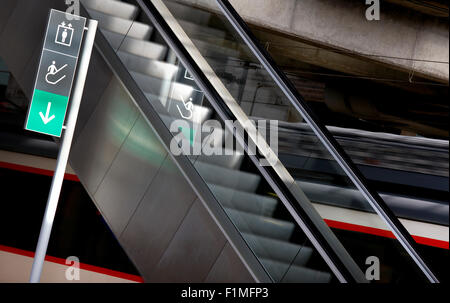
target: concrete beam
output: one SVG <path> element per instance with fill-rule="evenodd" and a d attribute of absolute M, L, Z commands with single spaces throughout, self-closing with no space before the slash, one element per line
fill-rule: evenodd
<path fill-rule="evenodd" d="M 427 87 L 411 85 L 409 71 L 404 71 L 397 69 L 393 69 L 386 65 L 381 63 L 356 56 L 352 56 L 338 51 L 313 46 L 272 32 L 262 31 L 258 29 L 253 31 L 260 41 L 271 41 L 264 46 L 274 58 L 279 66 L 286 72 L 290 72 L 301 76 L 308 73 L 301 73 L 305 70 L 309 71 L 314 66 L 325 68 L 331 71 L 335 71 L 346 74 L 374 80 L 396 87 L 416 93 L 421 94 L 429 95 L 433 94 L 433 90 Z M 422 81 L 425 79 L 418 78 L 417 75 L 412 78 L 413 83 Z M 309 68 L 305 67 L 304 63 L 311 64 Z"/>
<path fill-rule="evenodd" d="M 433 16 L 442 17 L 449 17 L 449 7 L 445 0 L 436 1 L 432 0 L 411 1 L 399 0 L 386 0 L 386 1 L 409 8 L 413 10 L 419 11 L 425 14 L 428 14 Z"/>
<path fill-rule="evenodd" d="M 230 0 L 236 9 L 247 22 L 262 28 L 277 32 L 322 46 L 336 49 L 383 63 L 411 74 L 445 83 L 449 81 L 449 29 L 447 19 L 437 18 L 407 9 L 402 9 L 385 2 L 381 2 L 381 11 L 380 20 L 369 21 L 364 17 L 367 7 L 364 0 Z M 208 10 L 217 11 L 218 7 L 214 1 L 206 0 L 177 0 L 185 3 L 198 6 Z"/>

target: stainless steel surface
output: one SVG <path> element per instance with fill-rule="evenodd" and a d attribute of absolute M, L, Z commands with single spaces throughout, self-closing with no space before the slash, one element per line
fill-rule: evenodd
<path fill-rule="evenodd" d="M 94 111 L 100 99 L 112 78 L 112 74 L 108 67 L 107 67 L 98 51 L 94 48 L 91 59 L 91 63 L 86 82 L 85 91 L 83 97 L 87 102 L 82 102 L 80 109 L 80 113 L 78 117 L 77 126 L 75 130 L 74 139 L 75 140 L 84 128 L 87 122 Z"/>
<path fill-rule="evenodd" d="M 2 1 L 2 10 L 0 10 L 0 37 L 3 30 L 4 25 L 8 23 L 9 18 L 12 14 L 16 5 L 17 5 L 17 1 L 15 0 L 6 0 Z"/>
<path fill-rule="evenodd" d="M 149 281 L 152 273 L 180 226 L 191 206 L 197 197 L 190 186 L 180 174 L 177 167 L 171 158 L 167 157 L 153 180 L 134 214 L 120 238 L 122 244 L 126 249 L 143 274 L 145 279 Z"/>
<path fill-rule="evenodd" d="M 296 265 L 290 266 L 291 265 L 286 263 L 270 260 L 263 260 L 263 263 L 273 272 L 277 272 L 277 278 L 284 282 L 289 283 L 295 283 L 293 282 L 302 283 L 312 283 L 310 282 L 319 283 L 328 283 L 331 278 L 330 274 L 326 272 L 315 271 L 308 268 L 297 266 Z M 299 281 L 298 276 L 301 280 Z"/>
<path fill-rule="evenodd" d="M 232 247 L 228 242 L 223 249 L 220 255 L 217 259 L 210 271 L 204 282 L 209 283 L 250 283 L 255 282 L 251 276 L 248 272 L 241 260 L 237 257 Z"/>
<path fill-rule="evenodd" d="M 27 96 L 32 96 L 33 92 L 34 82 L 36 77 L 36 73 L 37 71 L 36 66 L 33 65 L 35 64 L 28 64 L 30 65 L 26 66 L 21 76 L 18 80 L 18 82 L 22 85 L 24 92 Z M 29 60 L 29 62 L 39 62 L 41 50 L 40 48 L 36 48 L 33 52 L 32 56 Z"/>
<path fill-rule="evenodd" d="M 224 247 L 227 242 L 221 231 L 198 199 L 196 200 L 189 211 L 156 267 L 156 269 L 151 273 L 150 282 L 203 282 L 207 276 Z"/>
<path fill-rule="evenodd" d="M 110 167 L 94 195 L 95 199 L 102 210 L 115 234 L 120 235 L 128 222 L 145 193 L 148 186 L 153 180 L 167 155 L 166 151 L 160 143 L 158 139 L 149 128 L 145 120 L 141 117 L 139 117 L 124 142 Z"/>
<path fill-rule="evenodd" d="M 78 137 L 72 149 L 71 163 L 74 170 L 83 178 L 82 182 L 86 188 L 90 193 L 94 194 L 114 159 L 125 139 L 128 135 L 138 116 L 137 110 L 133 105 L 127 94 L 120 85 L 117 79 L 113 78 L 101 98 L 98 105 L 81 133 Z"/>

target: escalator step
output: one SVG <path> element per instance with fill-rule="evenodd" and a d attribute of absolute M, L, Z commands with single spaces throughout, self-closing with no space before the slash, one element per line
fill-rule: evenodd
<path fill-rule="evenodd" d="M 153 30 L 152 26 L 139 22 L 135 22 L 130 20 L 117 17 L 105 14 L 95 10 L 87 9 L 89 14 L 91 18 L 99 21 L 99 26 L 100 28 L 130 37 L 138 39 L 147 40 L 149 39 L 151 35 Z"/>
<path fill-rule="evenodd" d="M 266 259 L 260 259 L 263 265 L 276 282 L 295 283 L 328 283 L 331 279 L 331 274 L 326 272 L 319 271 L 304 267 L 294 265 L 290 266 L 289 264 Z"/>
<path fill-rule="evenodd" d="M 222 167 L 202 162 L 196 161 L 195 166 L 206 182 L 215 184 L 231 188 L 238 190 L 250 192 L 255 192 L 260 182 L 261 178 L 260 176 L 246 172 L 235 170 L 229 169 Z"/>
<path fill-rule="evenodd" d="M 141 73 L 156 78 L 169 80 L 173 78 L 178 72 L 178 67 L 175 65 L 161 61 L 156 60 L 145 57 L 139 56 L 126 52 L 118 50 L 118 56 L 129 70 Z"/>
<path fill-rule="evenodd" d="M 175 17 L 178 20 L 182 19 L 189 21 L 197 23 L 195 24 L 207 25 L 211 17 L 211 13 L 198 9 L 189 9 L 189 6 L 177 3 L 173 1 L 165 1 L 164 5 L 165 4 L 169 10 Z"/>
<path fill-rule="evenodd" d="M 161 79 L 149 76 L 141 73 L 135 72 L 129 72 L 133 77 L 137 83 L 144 92 L 153 94 L 158 96 L 162 94 L 164 86 L 170 85 L 169 87 L 170 89 L 165 91 L 166 96 L 162 96 L 165 97 L 169 94 L 171 99 L 187 102 L 194 93 L 191 86 L 182 83 L 165 81 Z"/>
<path fill-rule="evenodd" d="M 272 216 L 277 204 L 277 200 L 272 198 L 251 193 L 240 191 L 214 184 L 208 184 L 214 194 L 221 204 L 226 207 L 258 215 L 270 217 Z"/>
<path fill-rule="evenodd" d="M 186 121 L 189 125 L 190 129 L 188 130 L 183 130 L 184 136 L 190 143 L 190 144 L 194 143 L 201 147 L 204 143 L 205 137 L 199 136 L 199 135 L 195 133 L 195 130 L 201 130 L 201 125 L 191 121 L 184 119 L 182 120 Z M 214 132 L 217 136 L 213 143 L 219 146 L 223 146 L 224 134 L 225 136 L 223 129 L 217 127 Z M 170 129 L 173 121 L 181 119 L 179 117 L 174 117 L 165 115 L 160 113 L 160 117 L 166 126 Z M 192 155 L 196 160 L 198 157 L 197 155 Z M 219 166 L 212 165 L 214 166 L 220 168 Z M 193 141 L 192 139 L 191 135 L 193 137 Z M 203 135 L 206 136 L 208 134 Z M 212 141 L 211 144 L 212 146 Z"/>
<path fill-rule="evenodd" d="M 124 2 L 113 0 L 81 0 L 81 2 L 85 7 L 89 9 L 98 11 L 105 14 L 110 15 L 121 18 L 130 20 L 134 20 L 137 15 L 139 11 L 138 7 L 134 5 Z"/>
<path fill-rule="evenodd" d="M 243 233 L 244 238 L 250 247 L 258 257 L 268 259 L 274 260 L 290 264 L 292 263 L 298 266 L 304 266 L 309 260 L 312 254 L 312 248 L 306 246 L 302 246 L 288 242 L 255 235 L 251 234 Z"/>
<path fill-rule="evenodd" d="M 235 170 L 239 170 L 244 159 L 244 155 L 242 152 L 235 150 L 224 148 L 224 153 L 234 153 L 231 155 L 226 154 L 224 155 L 213 155 L 201 158 L 202 162 L 211 164 L 229 169 Z"/>
<path fill-rule="evenodd" d="M 102 32 L 105 36 L 108 41 L 111 45 L 116 51 L 118 50 L 146 58 L 158 60 L 162 60 L 165 56 L 167 51 L 166 47 L 160 44 L 130 37 L 126 37 L 122 34 L 102 29 Z"/>
<path fill-rule="evenodd" d="M 294 229 L 294 224 L 290 222 L 272 218 L 257 215 L 236 210 L 235 209 L 225 208 L 227 213 L 240 232 L 259 235 L 271 238 L 285 241 L 289 241 L 290 238 Z"/>

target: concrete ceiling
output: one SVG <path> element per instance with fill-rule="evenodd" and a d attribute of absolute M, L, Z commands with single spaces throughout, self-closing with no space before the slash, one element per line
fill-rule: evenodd
<path fill-rule="evenodd" d="M 449 5 L 448 1 L 442 0 L 386 0 L 386 1 L 409 8 L 413 10 L 418 11 L 425 14 L 437 17 L 444 17 L 444 18 L 449 16 Z"/>

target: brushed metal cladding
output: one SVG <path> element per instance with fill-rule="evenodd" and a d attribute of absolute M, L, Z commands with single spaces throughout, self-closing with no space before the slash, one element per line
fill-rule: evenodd
<path fill-rule="evenodd" d="M 101 208 L 102 212 L 107 218 L 111 228 L 116 235 L 120 235 L 143 197 L 149 185 L 152 181 L 157 173 L 167 155 L 167 152 L 141 115 L 137 120 L 113 162 L 94 195 L 97 205 Z"/>
<path fill-rule="evenodd" d="M 138 114 L 137 110 L 124 89 L 116 78 L 112 79 L 102 96 L 97 107 L 84 128 L 73 145 L 71 152 L 71 161 L 72 167 L 77 173 L 89 193 L 94 195 L 99 185 L 113 161 L 125 139 L 128 135 L 137 118 Z"/>
<path fill-rule="evenodd" d="M 16 79 L 20 79 L 26 69 L 35 49 L 40 49 L 42 46 L 48 15 L 49 8 L 53 6 L 57 1 L 55 0 L 45 0 L 39 1 L 39 5 L 30 5 L 30 1 L 20 0 L 17 4 L 2 32 L 0 36 L 0 53 L 3 59 L 7 62 L 10 70 Z M 35 34 L 31 35 L 29 31 L 33 31 Z"/>
<path fill-rule="evenodd" d="M 194 283 L 204 281 L 227 242 L 222 232 L 219 228 L 203 205 L 201 201 L 197 199 L 194 203 L 186 216 L 164 254 L 149 278 L 148 282 L 189 282 Z"/>
<path fill-rule="evenodd" d="M 78 136 L 84 128 L 85 125 L 94 111 L 101 97 L 111 80 L 113 75 L 110 69 L 97 49 L 94 47 L 91 57 L 90 66 L 88 72 L 84 91 L 77 122 L 77 126 L 74 133 L 74 142 Z"/>
<path fill-rule="evenodd" d="M 42 50 L 41 48 L 36 48 L 33 52 L 20 78 L 16 78 L 22 90 L 29 100 L 31 100 L 34 87 L 34 83 L 36 78 L 36 75 L 38 70 L 39 62 Z"/>
<path fill-rule="evenodd" d="M 7 24 L 18 2 L 17 0 L 2 0 L 0 14 L 0 37 L 1 35 L 5 25 Z"/>
<path fill-rule="evenodd" d="M 191 187 L 184 178 L 176 165 L 170 157 L 167 157 L 161 167 L 157 174 L 148 188 L 146 193 L 126 228 L 119 239 L 143 275 L 144 280 L 150 280 L 152 272 L 164 253 L 196 198 L 197 198 Z"/>
<path fill-rule="evenodd" d="M 245 266 L 239 258 L 229 243 L 227 243 L 223 249 L 219 257 L 214 264 L 204 282 L 209 283 L 252 283 L 256 282 L 250 274 Z"/>

